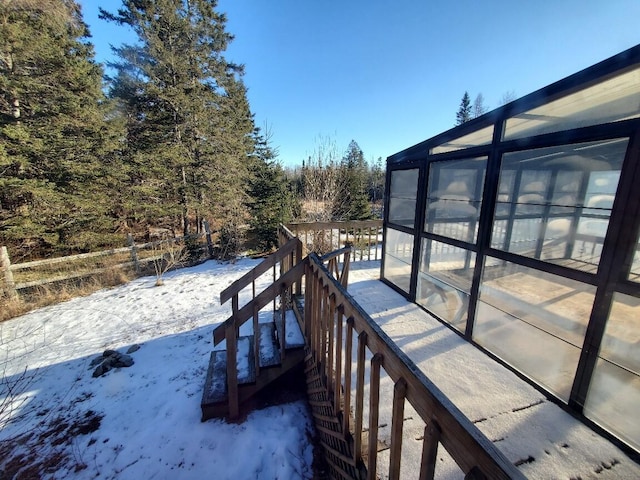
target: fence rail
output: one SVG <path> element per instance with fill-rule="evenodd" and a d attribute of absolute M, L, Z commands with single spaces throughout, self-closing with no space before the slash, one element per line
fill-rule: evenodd
<path fill-rule="evenodd" d="M 143 269 L 145 264 L 163 259 L 162 246 L 168 244 L 205 239 L 206 244 L 199 246 L 200 250 L 206 250 L 209 257 L 213 256 L 213 245 L 208 227 L 205 233 L 188 235 L 183 237 L 173 237 L 140 244 L 136 244 L 132 236 L 128 234 L 127 239 L 128 246 L 100 251 L 12 264 L 6 246 L 0 247 L 0 267 L 3 273 L 4 284 L 2 289 L 7 297 L 12 298 L 17 296 L 19 291 L 43 285 L 87 277 L 103 273 L 111 269 L 132 269 L 139 274 Z M 31 279 L 29 273 L 20 273 L 38 269 L 45 270 L 38 273 L 38 279 Z M 61 271 L 51 272 L 50 267 L 59 267 Z M 112 263 L 106 262 L 102 259 L 110 259 Z M 109 263 L 108 267 L 103 265 Z"/>

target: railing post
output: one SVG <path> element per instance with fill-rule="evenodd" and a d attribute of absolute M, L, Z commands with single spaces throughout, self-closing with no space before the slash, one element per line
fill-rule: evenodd
<path fill-rule="evenodd" d="M 239 402 L 238 383 L 237 360 L 237 329 L 234 321 L 226 328 L 227 356 L 227 377 L 228 395 L 229 417 L 232 421 L 239 417 Z"/>
<path fill-rule="evenodd" d="M 137 251 L 133 237 L 130 232 L 127 235 L 127 240 L 129 247 L 130 245 L 131 253 L 131 257 L 134 264 L 135 271 L 138 275 L 140 272 L 140 268 L 138 256 Z"/>
<path fill-rule="evenodd" d="M 302 243 L 298 238 L 298 242 L 296 244 L 295 261 L 293 266 L 302 261 L 303 256 L 302 253 Z M 296 284 L 296 294 L 301 295 L 302 293 L 302 288 L 301 290 L 302 284 L 300 279 Z"/>
<path fill-rule="evenodd" d="M 11 264 L 6 245 L 0 248 L 0 264 L 4 273 L 4 279 L 6 295 L 10 298 L 13 298 L 17 297 L 17 289 L 16 291 L 13 275 L 11 271 Z"/>

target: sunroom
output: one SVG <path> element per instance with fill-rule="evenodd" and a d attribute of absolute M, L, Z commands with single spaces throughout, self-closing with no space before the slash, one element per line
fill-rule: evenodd
<path fill-rule="evenodd" d="M 640 247 L 640 45 L 560 81 L 387 158 L 387 184 L 384 225 L 383 281 L 577 414 L 636 451 L 640 451 Z"/>

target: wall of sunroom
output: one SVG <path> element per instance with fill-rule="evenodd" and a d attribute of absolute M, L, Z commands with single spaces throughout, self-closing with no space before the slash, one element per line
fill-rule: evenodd
<path fill-rule="evenodd" d="M 640 452 L 640 422 L 636 412 L 640 397 L 640 188 L 640 127 L 640 46 L 490 113 L 469 125 L 464 125 L 388 158 L 388 203 L 385 218 L 385 247 L 382 274 L 384 280 L 455 330 L 494 355 L 537 386 L 616 437 L 636 452 Z"/>

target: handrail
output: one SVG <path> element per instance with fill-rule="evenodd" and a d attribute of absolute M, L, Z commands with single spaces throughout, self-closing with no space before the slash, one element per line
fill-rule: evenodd
<path fill-rule="evenodd" d="M 236 295 L 244 288 L 263 274 L 293 253 L 298 254 L 298 260 L 300 260 L 302 245 L 299 239 L 293 238 L 275 252 L 264 258 L 260 264 L 237 280 L 220 293 L 220 303 L 223 304 Z"/>
<path fill-rule="evenodd" d="M 353 465 L 363 461 L 361 448 L 362 444 L 365 356 L 366 348 L 371 352 L 370 403 L 368 464 L 369 478 L 376 478 L 379 403 L 380 369 L 384 369 L 395 385 L 392 410 L 391 445 L 389 478 L 399 478 L 402 441 L 403 407 L 406 398 L 426 424 L 420 478 L 433 478 L 438 444 L 444 447 L 464 472 L 467 478 L 520 479 L 526 478 L 426 376 L 371 318 L 332 275 L 316 254 L 310 254 L 306 269 L 305 314 L 305 330 L 312 354 L 326 378 L 326 384 L 336 412 L 342 412 L 343 432 L 353 434 Z M 350 420 L 352 385 L 351 373 L 353 358 L 352 343 L 357 336 L 355 403 L 354 421 Z M 342 341 L 344 328 L 346 340 Z"/>
<path fill-rule="evenodd" d="M 291 269 L 240 309 L 234 311 L 229 318 L 216 327 L 213 333 L 214 345 L 218 344 L 224 339 L 227 345 L 226 354 L 227 388 L 228 395 L 229 417 L 235 420 L 239 415 L 239 402 L 238 373 L 236 359 L 239 328 L 253 316 L 254 322 L 254 335 L 259 335 L 257 312 L 275 299 L 278 295 L 282 296 L 293 284 L 300 281 L 307 264 L 307 258 L 297 264 Z M 284 359 L 286 343 L 285 341 L 286 335 L 285 302 L 281 301 L 282 320 L 279 332 L 280 357 Z M 255 354 L 254 359 L 256 371 L 259 372 L 259 355 Z M 257 336 L 254 343 L 256 348 L 261 343 Z"/>
<path fill-rule="evenodd" d="M 279 278 L 277 282 L 273 283 L 245 305 L 216 327 L 213 334 L 214 338 L 214 345 L 219 344 L 224 338 L 224 330 L 232 325 L 238 328 L 247 321 L 253 313 L 255 308 L 258 311 L 268 304 L 281 293 L 281 288 L 288 288 L 302 277 L 307 260 L 304 259 Z"/>
<path fill-rule="evenodd" d="M 335 277 L 345 289 L 348 287 L 348 277 L 350 264 L 351 254 L 353 250 L 353 247 L 349 246 L 326 254 L 321 257 L 322 262 L 327 262 L 327 268 Z M 338 264 L 338 259 L 341 254 L 343 254 L 343 258 L 342 271 L 340 271 Z"/>

